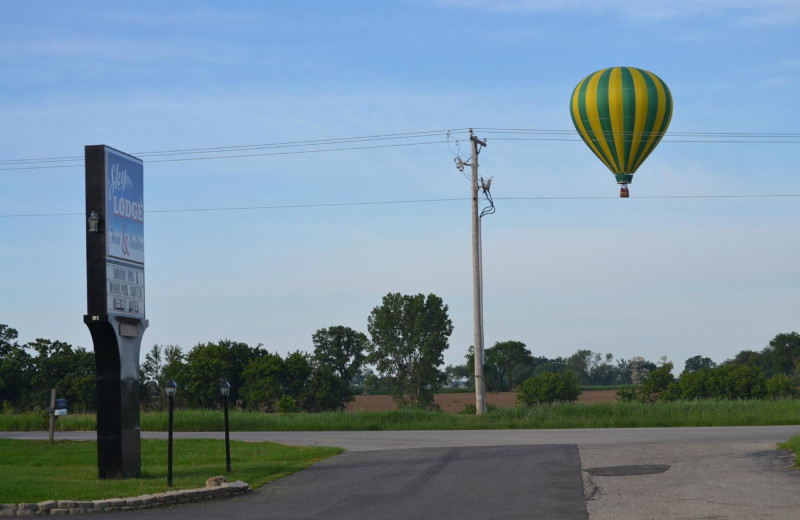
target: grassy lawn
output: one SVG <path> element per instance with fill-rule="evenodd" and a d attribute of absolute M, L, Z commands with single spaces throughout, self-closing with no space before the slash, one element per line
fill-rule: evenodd
<path fill-rule="evenodd" d="M 793 451 L 796 457 L 794 465 L 795 467 L 800 468 L 800 436 L 791 438 L 788 442 L 779 445 L 779 448 Z"/>
<path fill-rule="evenodd" d="M 36 502 L 61 499 L 82 500 L 137 496 L 175 489 L 203 487 L 207 478 L 221 474 L 230 481 L 243 480 L 255 488 L 298 471 L 313 463 L 341 452 L 339 448 L 285 446 L 272 443 L 231 442 L 232 473 L 225 473 L 225 441 L 203 439 L 195 440 L 175 440 L 173 450 L 173 488 L 166 488 L 167 466 L 167 441 L 142 439 L 141 450 L 143 478 L 116 480 L 98 480 L 97 474 L 96 442 L 57 441 L 52 445 L 46 441 L 24 441 L 0 439 L 0 503 Z"/>

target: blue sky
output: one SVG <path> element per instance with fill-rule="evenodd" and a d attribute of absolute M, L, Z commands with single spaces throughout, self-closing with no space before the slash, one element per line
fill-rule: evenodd
<path fill-rule="evenodd" d="M 466 127 L 489 141 L 480 157 L 481 175 L 490 178 L 498 212 L 483 222 L 486 346 L 508 339 L 524 341 L 536 356 L 568 356 L 581 347 L 622 357 L 670 358 L 678 366 L 697 353 L 721 362 L 743 349 L 762 349 L 775 334 L 800 329 L 800 211 L 800 125 L 800 4 L 790 0 L 604 1 L 445 1 L 317 2 L 2 2 L 0 10 L 0 161 L 83 156 L 83 145 L 104 144 L 143 157 L 145 174 L 147 311 L 150 322 L 142 346 L 177 344 L 187 349 L 200 342 L 229 338 L 283 353 L 310 349 L 312 332 L 339 323 L 366 332 L 367 316 L 387 292 L 436 293 L 448 304 L 455 328 L 445 362 L 459 364 L 472 340 L 472 307 L 469 183 L 454 166 L 454 157 L 467 154 Z M 0 322 L 18 329 L 22 342 L 44 337 L 92 348 L 82 316 L 86 312 L 83 171 L 80 161 L 32 164 L 70 167 L 19 169 L 20 163 L 0 163 Z M 636 175 L 629 200 L 619 200 L 613 177 L 573 133 L 568 104 L 573 87 L 585 76 L 607 66 L 641 67 L 659 75 L 671 88 L 675 108 L 669 134 Z M 350 145 L 291 149 L 310 153 L 255 156 L 280 149 L 216 153 L 246 157 L 167 162 L 146 152 L 277 143 L 429 131 L 432 136 L 362 144 L 434 144 L 326 152 L 320 150 Z M 395 204 L 324 205 L 437 199 L 457 200 Z M 542 134 L 503 134 L 502 129 L 544 129 Z M 736 142 L 720 133 L 755 134 Z"/>

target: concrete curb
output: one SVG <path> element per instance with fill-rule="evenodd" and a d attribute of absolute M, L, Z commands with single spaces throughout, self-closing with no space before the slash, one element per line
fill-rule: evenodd
<path fill-rule="evenodd" d="M 63 500 L 49 500 L 36 503 L 0 504 L 0 517 L 44 515 L 65 515 L 138 510 L 213 499 L 224 498 L 246 493 L 250 490 L 249 485 L 241 480 L 234 482 L 224 482 L 217 486 L 210 486 L 201 488 L 178 490 L 126 498 L 117 498 L 87 501 Z"/>

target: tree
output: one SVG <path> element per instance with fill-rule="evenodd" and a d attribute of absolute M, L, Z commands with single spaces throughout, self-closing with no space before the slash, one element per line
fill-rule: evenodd
<path fill-rule="evenodd" d="M 690 373 L 698 371 L 704 368 L 712 368 L 716 367 L 716 363 L 709 358 L 700 355 L 696 355 L 686 360 L 684 370 Z"/>
<path fill-rule="evenodd" d="M 296 400 L 301 400 L 303 393 L 312 374 L 313 369 L 309 355 L 298 350 L 288 355 L 284 361 L 284 368 L 282 382 L 284 393 L 292 397 Z"/>
<path fill-rule="evenodd" d="M 769 346 L 765 348 L 763 352 L 768 361 L 769 374 L 777 374 L 790 375 L 794 374 L 797 368 L 797 364 L 800 359 L 800 335 L 795 331 L 790 333 L 783 333 L 776 335 L 774 339 L 770 341 Z"/>
<path fill-rule="evenodd" d="M 798 390 L 796 382 L 790 377 L 784 374 L 778 374 L 767 380 L 766 387 L 768 396 L 774 399 L 796 398 L 798 394 Z"/>
<path fill-rule="evenodd" d="M 627 371 L 621 370 L 619 362 L 616 365 L 612 364 L 613 358 L 613 354 L 607 353 L 604 357 L 599 354 L 595 354 L 594 358 L 589 370 L 589 384 L 594 385 L 603 385 L 628 384 Z"/>
<path fill-rule="evenodd" d="M 510 389 L 514 382 L 515 371 L 519 371 L 521 367 L 529 365 L 533 363 L 533 356 L 524 343 L 517 341 L 506 341 L 502 342 L 496 342 L 495 345 L 486 350 L 487 364 L 491 363 L 496 371 L 499 379 L 500 386 L 500 390 Z"/>
<path fill-rule="evenodd" d="M 399 407 L 410 408 L 426 408 L 432 406 L 434 396 L 445 380 L 444 373 L 438 369 L 444 363 L 443 352 L 449 347 L 448 340 L 454 328 L 448 316 L 448 308 L 439 297 L 433 294 L 404 295 L 397 293 L 390 293 L 383 297 L 381 305 L 374 308 L 368 319 L 368 330 L 372 340 L 368 348 L 368 362 L 375 364 L 378 371 L 385 376 L 392 391 L 392 397 Z"/>
<path fill-rule="evenodd" d="M 329 367 L 350 385 L 363 364 L 368 340 L 365 334 L 344 326 L 333 326 L 326 329 L 319 329 L 312 335 L 312 342 L 314 346 L 314 359 L 317 364 Z"/>
<path fill-rule="evenodd" d="M 726 365 L 713 370 L 712 388 L 714 397 L 728 399 L 760 399 L 767 396 L 767 378 L 764 370 L 756 366 L 742 365 Z"/>
<path fill-rule="evenodd" d="M 74 348 L 68 343 L 39 338 L 24 347 L 36 352 L 37 356 L 31 358 L 32 372 L 30 387 L 21 398 L 21 405 L 25 408 L 50 405 L 50 388 L 56 388 L 59 396 L 67 398 L 70 402 L 70 407 L 76 410 L 89 410 L 95 408 L 95 372 L 94 353 L 81 348 Z"/>
<path fill-rule="evenodd" d="M 262 355 L 263 351 L 259 348 L 253 349 L 246 344 L 223 339 L 217 343 L 198 344 L 186 356 L 186 366 L 181 372 L 182 380 L 175 379 L 186 388 L 187 400 L 191 405 L 202 408 L 215 407 L 221 400 L 219 388 L 220 382 L 224 380 L 231 384 L 230 399 L 234 403 L 238 400 L 243 381 L 242 373 L 249 362 L 258 355 Z"/>
<path fill-rule="evenodd" d="M 517 402 L 526 405 L 532 405 L 542 403 L 565 402 L 574 402 L 580 394 L 581 390 L 577 383 L 574 374 L 570 371 L 560 373 L 546 373 L 539 376 L 532 376 L 517 388 Z"/>
<path fill-rule="evenodd" d="M 534 368 L 532 374 L 536 376 L 546 373 L 562 373 L 567 370 L 567 359 L 561 356 L 551 359 L 540 357 L 534 358 Z"/>
<path fill-rule="evenodd" d="M 461 365 L 447 365 L 444 371 L 449 385 L 454 386 L 459 383 L 466 380 L 466 386 L 470 386 L 470 381 L 474 386 L 474 380 L 469 378 L 474 374 L 470 374 L 465 363 Z"/>
<path fill-rule="evenodd" d="M 183 379 L 183 375 L 186 370 L 186 357 L 181 348 L 175 345 L 169 345 L 163 348 L 163 355 L 164 361 L 161 369 L 159 381 L 162 387 L 165 382 L 170 380 L 179 381 Z"/>
<path fill-rule="evenodd" d="M 337 374 L 328 366 L 315 366 L 303 391 L 300 404 L 303 410 L 307 412 L 340 411 L 346 407 L 346 403 L 353 400 L 352 388 L 346 380 Z"/>
<path fill-rule="evenodd" d="M 646 379 L 642 382 L 642 387 L 639 393 L 640 399 L 644 402 L 652 402 L 660 398 L 670 387 L 676 381 L 671 372 L 673 368 L 673 364 L 662 359 L 663 363 L 659 367 L 654 370 L 650 371 Z"/>
<path fill-rule="evenodd" d="M 78 347 L 72 351 L 69 362 L 69 371 L 57 385 L 60 393 L 59 397 L 63 397 L 68 399 L 69 408 L 74 411 L 90 412 L 96 410 L 96 376 L 95 357 L 94 352 Z"/>
<path fill-rule="evenodd" d="M 631 373 L 631 383 L 635 385 L 642 384 L 647 377 L 649 373 L 657 368 L 655 364 L 646 360 L 640 356 L 636 356 L 629 361 Z"/>
<path fill-rule="evenodd" d="M 589 383 L 589 370 L 594 360 L 595 355 L 591 350 L 583 349 L 579 349 L 576 353 L 570 356 L 567 360 L 567 369 L 574 374 L 576 380 L 579 385 L 585 385 Z"/>
<path fill-rule="evenodd" d="M 277 354 L 266 353 L 253 359 L 243 371 L 244 384 L 241 393 L 248 409 L 259 410 L 265 409 L 270 412 L 275 411 L 278 400 L 283 396 L 284 360 Z"/>
<path fill-rule="evenodd" d="M 23 393 L 28 391 L 32 374 L 32 358 L 17 342 L 18 332 L 14 329 L 0 323 L 0 405 L 7 403 L 15 407 L 20 406 L 20 399 Z"/>

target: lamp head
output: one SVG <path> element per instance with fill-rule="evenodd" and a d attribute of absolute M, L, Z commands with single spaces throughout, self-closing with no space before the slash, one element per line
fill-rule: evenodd
<path fill-rule="evenodd" d="M 89 228 L 88 231 L 94 233 L 99 232 L 99 225 L 100 219 L 96 211 L 91 211 L 90 215 L 87 220 Z"/>
<path fill-rule="evenodd" d="M 168 397 L 173 398 L 175 397 L 177 389 L 177 384 L 174 380 L 170 380 L 165 383 L 165 390 Z"/>

